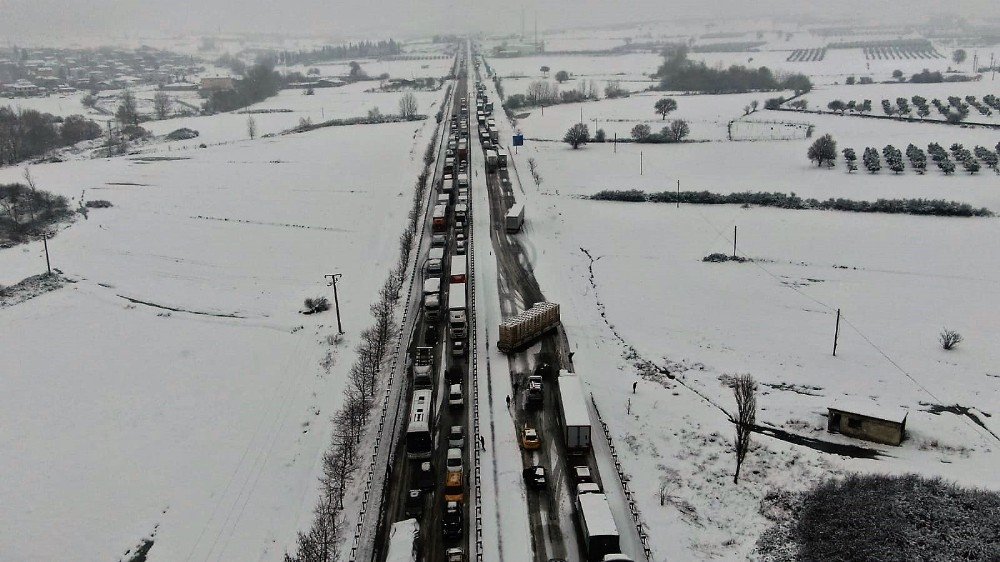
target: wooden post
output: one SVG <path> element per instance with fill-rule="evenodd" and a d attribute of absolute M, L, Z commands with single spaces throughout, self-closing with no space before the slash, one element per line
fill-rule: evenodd
<path fill-rule="evenodd" d="M 48 275 L 52 274 L 48 249 L 47 244 L 47 235 L 43 235 L 43 243 L 45 251 L 46 258 L 47 270 Z"/>
<path fill-rule="evenodd" d="M 734 229 L 733 250 L 733 258 L 737 258 L 737 225 L 734 225 Z"/>
<path fill-rule="evenodd" d="M 680 202 L 680 181 L 678 178 L 677 183 L 677 199 L 676 204 L 677 208 L 679 208 Z"/>
<path fill-rule="evenodd" d="M 833 347 L 833 356 L 836 356 L 839 334 L 839 328 L 841 313 L 841 311 L 838 307 L 836 321 L 835 335 Z"/>
<path fill-rule="evenodd" d="M 644 152 L 640 151 L 640 175 L 643 175 L 643 153 Z"/>
<path fill-rule="evenodd" d="M 614 133 L 614 153 L 617 153 L 617 133 Z"/>

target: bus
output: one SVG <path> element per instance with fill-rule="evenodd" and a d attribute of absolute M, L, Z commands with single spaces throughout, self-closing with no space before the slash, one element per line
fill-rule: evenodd
<path fill-rule="evenodd" d="M 386 562 L 417 562 L 418 558 L 419 544 L 419 526 L 416 519 L 406 519 L 392 524 L 389 534 L 389 538 L 386 558 Z"/>
<path fill-rule="evenodd" d="M 406 450 L 408 459 L 431 459 L 433 448 L 433 439 L 431 433 L 431 421 L 433 414 L 432 389 L 420 389 L 413 392 L 408 426 L 406 436 Z"/>

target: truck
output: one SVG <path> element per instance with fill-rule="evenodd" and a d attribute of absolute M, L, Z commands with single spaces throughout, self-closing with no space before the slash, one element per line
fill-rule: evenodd
<path fill-rule="evenodd" d="M 467 280 L 467 264 L 466 255 L 452 255 L 450 262 L 450 283 L 465 283 Z"/>
<path fill-rule="evenodd" d="M 464 339 L 467 334 L 466 284 L 467 283 L 451 283 L 449 286 L 449 331 L 453 339 Z"/>
<path fill-rule="evenodd" d="M 469 186 L 469 177 L 468 173 L 459 173 L 457 177 L 457 181 L 458 189 L 462 190 L 463 189 L 467 189 Z"/>
<path fill-rule="evenodd" d="M 520 202 L 515 202 L 509 209 L 505 216 L 505 228 L 508 233 L 516 233 L 520 231 L 524 221 L 525 211 L 524 204 Z"/>
<path fill-rule="evenodd" d="M 448 228 L 447 213 L 446 207 L 442 205 L 435 205 L 433 209 L 432 228 L 434 233 L 439 233 L 446 232 Z"/>
<path fill-rule="evenodd" d="M 498 154 L 496 150 L 490 149 L 485 151 L 486 161 L 486 165 L 487 171 L 492 171 L 496 170 L 498 163 Z"/>
<path fill-rule="evenodd" d="M 543 387 L 543 380 L 541 376 L 537 375 L 529 375 L 526 396 L 526 402 L 528 406 L 536 408 L 541 406 L 544 402 Z"/>
<path fill-rule="evenodd" d="M 495 145 L 499 142 L 499 131 L 495 128 L 489 128 L 489 138 L 491 142 Z"/>
<path fill-rule="evenodd" d="M 413 385 L 415 389 L 428 389 L 432 387 L 433 353 L 433 348 L 422 346 L 416 348 L 413 365 Z"/>
<path fill-rule="evenodd" d="M 386 562 L 417 562 L 419 551 L 419 525 L 416 519 L 412 518 L 406 520 L 393 523 L 390 529 L 386 558 Z"/>
<path fill-rule="evenodd" d="M 591 426 L 587 402 L 581 380 L 578 376 L 565 370 L 561 370 L 558 379 L 559 402 L 559 413 L 563 436 L 568 450 L 571 455 L 580 455 L 585 454 L 591 449 Z"/>
<path fill-rule="evenodd" d="M 507 154 L 500 152 L 502 153 L 498 153 L 498 166 L 501 168 L 506 169 L 508 164 L 508 159 Z"/>
<path fill-rule="evenodd" d="M 459 141 L 458 145 L 457 152 L 459 159 L 468 159 L 468 142 L 466 138 L 464 138 Z"/>
<path fill-rule="evenodd" d="M 575 506 L 576 518 L 581 530 L 588 562 L 600 562 L 605 559 L 606 555 L 621 553 L 619 535 L 606 494 L 601 493 L 579 493 L 576 497 Z"/>
<path fill-rule="evenodd" d="M 540 302 L 515 316 L 507 319 L 499 327 L 498 347 L 501 351 L 509 353 L 523 346 L 532 342 L 549 330 L 556 328 L 560 320 L 558 303 Z"/>

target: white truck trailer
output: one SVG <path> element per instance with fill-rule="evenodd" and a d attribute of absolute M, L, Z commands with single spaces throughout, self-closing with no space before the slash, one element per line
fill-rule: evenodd
<path fill-rule="evenodd" d="M 564 439 L 568 450 L 570 454 L 585 454 L 591 449 L 591 425 L 587 401 L 581 379 L 576 375 L 565 370 L 560 370 L 558 381 L 559 397 L 559 407 Z"/>
<path fill-rule="evenodd" d="M 505 228 L 508 233 L 515 233 L 519 232 L 523 225 L 525 214 L 524 203 L 517 202 L 512 205 L 505 216 Z"/>
<path fill-rule="evenodd" d="M 587 560 L 591 562 L 600 562 L 607 559 L 606 556 L 620 554 L 620 544 L 619 535 L 606 494 L 600 493 L 581 493 L 577 495 L 575 504 L 577 520 L 580 526 L 586 550 Z M 612 558 L 622 560 L 620 556 Z"/>
<path fill-rule="evenodd" d="M 449 286 L 448 299 L 449 303 L 449 330 L 450 334 L 453 339 L 464 339 L 467 335 L 467 315 L 466 292 L 466 282 L 460 283 L 451 283 Z"/>

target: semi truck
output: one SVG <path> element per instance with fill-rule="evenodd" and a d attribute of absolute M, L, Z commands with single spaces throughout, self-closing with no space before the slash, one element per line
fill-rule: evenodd
<path fill-rule="evenodd" d="M 496 150 L 490 149 L 485 151 L 486 161 L 486 165 L 487 171 L 492 171 L 496 170 L 498 163 L 498 154 Z"/>
<path fill-rule="evenodd" d="M 449 286 L 449 330 L 450 334 L 453 339 L 464 339 L 467 335 L 466 283 L 451 283 Z"/>
<path fill-rule="evenodd" d="M 500 152 L 498 155 L 498 166 L 501 168 L 506 169 L 508 164 L 508 159 L 507 154 Z"/>
<path fill-rule="evenodd" d="M 586 492 L 577 494 L 575 503 L 576 517 L 581 529 L 588 562 L 602 562 L 607 555 L 620 554 L 620 546 L 619 535 L 606 494 L 601 493 Z"/>
<path fill-rule="evenodd" d="M 448 230 L 447 215 L 447 210 L 445 206 L 441 205 L 434 205 L 432 223 L 433 232 L 438 233 L 444 232 Z"/>
<path fill-rule="evenodd" d="M 524 203 L 517 202 L 510 207 L 505 217 L 505 225 L 507 233 L 518 233 L 523 225 L 525 213 Z"/>
<path fill-rule="evenodd" d="M 585 454 L 591 449 L 591 427 L 588 406 L 581 379 L 576 375 L 565 370 L 560 370 L 558 380 L 560 420 L 567 449 L 571 455 Z"/>
<path fill-rule="evenodd" d="M 410 519 L 393 523 L 390 529 L 387 553 L 385 558 L 386 562 L 417 562 L 419 551 L 419 525 L 416 519 Z"/>
<path fill-rule="evenodd" d="M 515 316 L 504 321 L 499 328 L 498 349 L 508 353 L 532 342 L 549 330 L 553 329 L 558 325 L 560 320 L 558 304 L 547 302 L 540 302 Z"/>
<path fill-rule="evenodd" d="M 450 283 L 465 283 L 467 280 L 467 264 L 466 255 L 453 255 L 450 260 Z"/>

